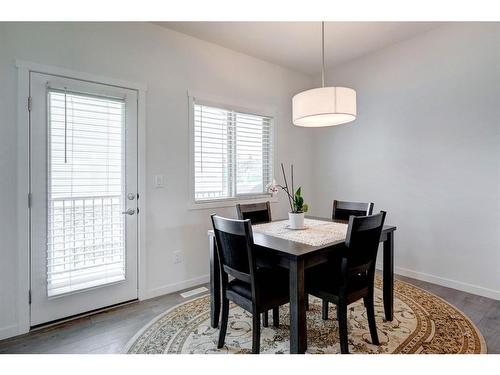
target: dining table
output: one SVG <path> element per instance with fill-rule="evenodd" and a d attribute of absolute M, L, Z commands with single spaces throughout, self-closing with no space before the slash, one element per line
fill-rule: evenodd
<path fill-rule="evenodd" d="M 290 300 L 289 305 L 290 327 L 290 353 L 304 353 L 307 349 L 307 325 L 306 320 L 307 300 L 308 296 L 305 287 L 305 273 L 307 269 L 326 262 L 332 254 L 345 248 L 345 240 L 348 222 L 317 217 L 306 217 L 304 230 L 293 230 L 288 227 L 288 220 L 279 220 L 252 226 L 254 246 L 257 259 L 283 267 L 289 270 L 289 292 Z M 389 225 L 384 225 L 380 240 L 383 246 L 382 267 L 382 292 L 385 320 L 393 321 L 394 247 L 394 233 L 397 226 Z M 221 269 L 213 230 L 209 230 L 210 286 L 211 301 L 210 308 L 210 321 L 213 328 L 218 328 L 221 306 Z"/>

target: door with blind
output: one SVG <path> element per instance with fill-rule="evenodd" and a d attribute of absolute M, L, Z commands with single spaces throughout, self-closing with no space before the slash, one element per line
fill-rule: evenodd
<path fill-rule="evenodd" d="M 36 73 L 30 73 L 31 110 L 30 115 L 31 270 L 31 326 L 37 325 L 72 316 L 137 298 L 137 198 L 137 91 Z"/>

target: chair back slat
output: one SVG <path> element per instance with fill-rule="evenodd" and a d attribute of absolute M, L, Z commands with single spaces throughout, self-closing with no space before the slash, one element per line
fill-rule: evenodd
<path fill-rule="evenodd" d="M 346 255 L 348 262 L 348 274 L 357 274 L 370 273 L 374 272 L 376 259 L 381 235 L 385 219 L 386 212 L 382 211 L 378 214 L 366 216 L 351 216 L 349 220 L 348 230 L 345 244 L 347 248 Z"/>
<path fill-rule="evenodd" d="M 332 220 L 341 220 L 348 221 L 350 216 L 361 216 L 372 215 L 374 203 L 370 203 L 352 202 L 333 200 Z"/>
<path fill-rule="evenodd" d="M 239 220 L 244 220 L 248 219 L 251 220 L 251 223 L 254 224 L 266 223 L 271 221 L 271 213 L 270 202 L 261 202 L 263 203 L 249 204 L 237 204 L 236 207 Z"/>
<path fill-rule="evenodd" d="M 216 240 L 217 250 L 222 267 L 225 272 L 235 278 L 244 282 L 251 283 L 252 277 L 255 273 L 255 264 L 253 250 L 253 238 L 250 220 L 234 220 L 221 217 L 214 214 L 211 216 Z"/>
<path fill-rule="evenodd" d="M 251 275 L 248 273 L 239 271 L 233 268 L 223 264 L 223 268 L 226 273 L 236 278 L 237 279 L 250 284 L 251 282 Z"/>

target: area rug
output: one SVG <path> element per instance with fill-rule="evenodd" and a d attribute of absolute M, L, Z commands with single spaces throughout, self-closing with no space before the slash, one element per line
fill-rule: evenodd
<path fill-rule="evenodd" d="M 459 354 L 486 353 L 487 349 L 482 335 L 468 317 L 439 297 L 410 284 L 399 280 L 395 280 L 394 320 L 390 322 L 384 320 L 383 304 L 381 286 L 381 278 L 377 276 L 375 294 L 376 320 L 380 345 L 372 345 L 365 310 L 362 301 L 350 305 L 348 311 L 349 349 L 351 353 L 432 353 Z M 156 318 L 134 336 L 125 349 L 126 353 L 148 354 L 192 353 L 196 354 L 213 353 L 250 353 L 252 338 L 252 319 L 250 314 L 239 307 L 231 303 L 225 346 L 221 349 L 217 349 L 218 331 L 210 326 L 210 295 L 205 295 L 174 307 Z M 315 354 L 332 354 L 340 352 L 338 330 L 335 307 L 330 305 L 329 320 L 325 321 L 321 319 L 321 300 L 309 296 L 310 308 L 307 313 L 308 353 Z M 276 328 L 271 326 L 261 328 L 261 353 L 289 353 L 289 309 L 287 304 L 280 308 L 280 326 Z"/>

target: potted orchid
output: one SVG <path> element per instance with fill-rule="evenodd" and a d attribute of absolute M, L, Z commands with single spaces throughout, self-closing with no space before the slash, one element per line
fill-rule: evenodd
<path fill-rule="evenodd" d="M 293 163 L 291 166 L 291 186 L 288 185 L 287 178 L 285 172 L 283 163 L 281 163 L 281 167 L 284 181 L 284 186 L 277 184 L 273 179 L 273 183 L 269 184 L 266 190 L 273 195 L 277 193 L 278 189 L 282 189 L 287 195 L 288 200 L 290 205 L 289 220 L 289 229 L 304 229 L 304 218 L 305 214 L 308 210 L 308 205 L 304 201 L 302 194 L 302 190 L 299 186 L 296 191 L 294 187 Z"/>

